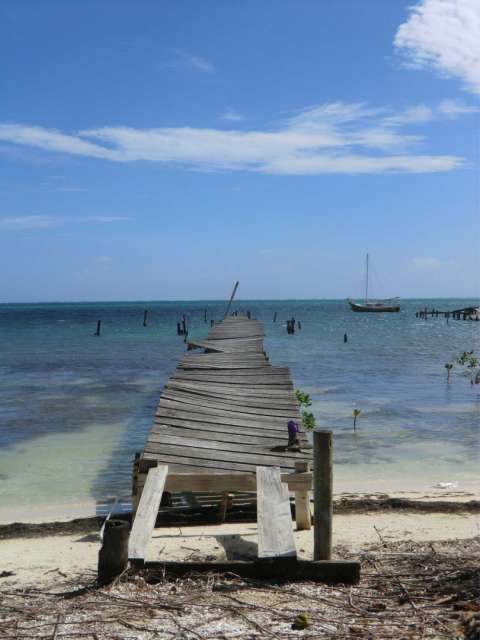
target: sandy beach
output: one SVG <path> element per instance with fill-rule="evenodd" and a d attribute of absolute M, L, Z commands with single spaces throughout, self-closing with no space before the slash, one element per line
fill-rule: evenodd
<path fill-rule="evenodd" d="M 95 577 L 100 546 L 99 528 L 100 518 L 85 518 L 73 526 L 68 513 L 57 519 L 54 525 L 49 517 L 31 518 L 30 522 L 40 525 L 33 530 L 13 525 L 0 527 L 1 572 L 5 572 L 1 582 L 2 587 L 11 586 L 17 588 L 37 587 L 47 589 L 63 583 L 88 583 Z M 365 510 L 361 496 L 347 504 L 343 513 L 337 513 L 333 520 L 333 542 L 337 550 L 359 553 L 368 546 L 380 542 L 388 543 L 407 540 L 417 542 L 470 539 L 480 535 L 480 515 L 477 502 L 472 510 L 472 496 L 442 495 L 437 491 L 428 501 L 424 495 L 422 503 L 434 508 L 435 501 L 452 506 L 431 512 L 406 508 L 383 510 L 379 509 Z M 223 524 L 206 524 L 196 525 L 182 524 L 155 529 L 147 553 L 147 560 L 231 560 L 254 559 L 257 547 L 257 527 L 255 522 L 227 522 Z M 311 559 L 313 555 L 313 535 L 311 531 L 294 531 L 299 558 Z M 469 507 L 464 509 L 459 505 L 469 499 Z M 67 533 L 60 532 L 62 522 Z"/>
<path fill-rule="evenodd" d="M 480 625 L 476 611 L 478 592 L 478 561 L 480 557 L 480 516 L 477 503 L 436 502 L 422 503 L 439 510 L 430 512 L 400 509 L 364 511 L 336 514 L 333 521 L 334 559 L 361 560 L 361 580 L 357 586 L 329 585 L 307 582 L 243 580 L 234 575 L 193 575 L 180 579 L 164 577 L 151 583 L 147 575 L 125 575 L 108 587 L 98 588 L 95 583 L 99 547 L 99 518 L 41 524 L 0 526 L 0 634 L 6 638 L 73 638 L 148 640 L 155 638 L 193 640 L 252 638 L 332 637 L 384 639 L 457 638 L 476 640 Z M 146 559 L 200 561 L 254 559 L 257 549 L 257 527 L 255 522 L 228 522 L 224 524 L 183 525 L 155 528 Z M 294 531 L 299 558 L 312 559 L 313 531 Z M 449 504 L 453 512 L 440 511 L 440 505 Z"/>

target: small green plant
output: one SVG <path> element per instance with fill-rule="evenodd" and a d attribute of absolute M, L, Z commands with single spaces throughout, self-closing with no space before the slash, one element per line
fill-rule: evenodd
<path fill-rule="evenodd" d="M 465 366 L 470 369 L 477 368 L 479 363 L 478 362 L 478 358 L 473 350 L 469 352 L 464 351 L 461 355 L 457 360 L 458 364 Z"/>
<path fill-rule="evenodd" d="M 312 412 L 303 411 L 302 414 L 302 422 L 303 426 L 306 431 L 312 431 L 314 430 L 316 425 L 315 417 Z"/>
<path fill-rule="evenodd" d="M 464 373 L 470 376 L 471 385 L 480 383 L 480 371 L 477 371 L 480 365 L 479 360 L 474 350 L 470 351 L 464 351 L 457 359 L 457 363 L 464 367 Z"/>
<path fill-rule="evenodd" d="M 292 629 L 297 630 L 303 630 L 310 626 L 311 623 L 309 614 L 305 612 L 302 612 L 296 616 L 292 625 Z"/>
<path fill-rule="evenodd" d="M 306 431 L 313 431 L 316 425 L 315 416 L 310 411 L 302 410 L 302 422 L 303 426 Z M 312 400 L 308 394 L 297 389 L 295 391 L 295 395 L 301 407 L 309 408 L 312 404 Z"/>
<path fill-rule="evenodd" d="M 450 383 L 450 377 L 451 371 L 454 365 L 451 363 L 447 363 L 444 365 L 447 372 L 447 383 Z"/>
<path fill-rule="evenodd" d="M 356 425 L 357 417 L 360 415 L 361 411 L 357 409 L 354 409 L 352 413 L 353 417 L 353 429 L 355 432 L 356 428 Z"/>
<path fill-rule="evenodd" d="M 310 397 L 309 394 L 308 394 L 297 389 L 296 391 L 295 389 L 295 395 L 300 405 L 303 406 L 307 407 L 311 406 L 312 402 Z"/>

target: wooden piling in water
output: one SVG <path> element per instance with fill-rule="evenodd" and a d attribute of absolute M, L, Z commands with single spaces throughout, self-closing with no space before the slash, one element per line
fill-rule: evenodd
<path fill-rule="evenodd" d="M 314 489 L 314 560 L 330 560 L 332 548 L 332 526 L 333 502 L 332 444 L 332 431 L 314 431 L 313 435 L 314 447 L 314 477 L 313 481 Z"/>
<path fill-rule="evenodd" d="M 98 320 L 96 330 L 94 334 L 95 337 L 99 337 L 101 332 L 101 320 Z"/>
<path fill-rule="evenodd" d="M 144 310 L 143 325 L 145 327 L 147 326 L 148 312 L 148 310 Z"/>
<path fill-rule="evenodd" d="M 276 323 L 277 317 L 277 312 L 274 312 L 273 321 L 275 323 Z"/>

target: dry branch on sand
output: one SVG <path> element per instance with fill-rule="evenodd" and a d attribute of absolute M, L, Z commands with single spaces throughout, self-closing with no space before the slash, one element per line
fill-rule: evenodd
<path fill-rule="evenodd" d="M 380 543 L 366 548 L 361 555 L 362 577 L 360 584 L 353 587 L 320 585 L 306 582 L 294 584 L 243 580 L 234 575 L 193 576 L 175 581 L 152 575 L 124 575 L 108 588 L 98 589 L 93 586 L 80 587 L 78 580 L 73 590 L 46 593 L 36 589 L 0 591 L 0 637 L 7 639 L 38 639 L 59 640 L 63 638 L 146 640 L 162 638 L 190 640 L 248 638 L 365 638 L 373 640 L 431 638 L 479 640 L 480 633 L 480 539 L 427 543 Z M 336 548 L 337 557 L 349 558 L 348 550 Z"/>

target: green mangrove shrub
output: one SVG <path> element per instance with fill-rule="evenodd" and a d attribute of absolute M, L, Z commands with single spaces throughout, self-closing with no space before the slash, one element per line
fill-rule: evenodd
<path fill-rule="evenodd" d="M 297 389 L 295 393 L 297 400 L 302 408 L 302 422 L 303 428 L 307 431 L 314 431 L 316 424 L 316 422 L 314 414 L 306 409 L 312 405 L 312 402 L 309 394 Z"/>

